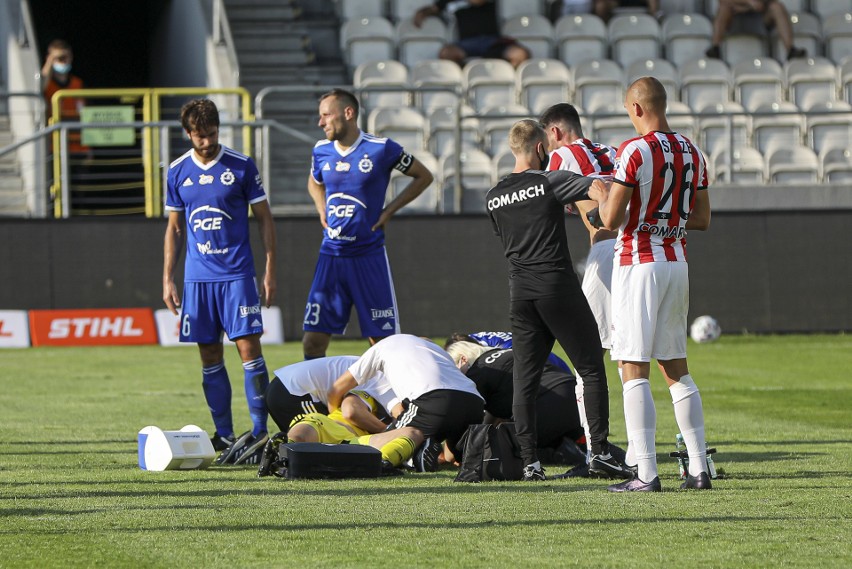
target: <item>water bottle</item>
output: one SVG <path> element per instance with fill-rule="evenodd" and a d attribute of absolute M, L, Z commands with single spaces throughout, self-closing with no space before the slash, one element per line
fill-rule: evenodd
<path fill-rule="evenodd" d="M 706 456 L 707 466 L 707 473 L 710 479 L 717 479 L 717 474 L 712 456 L 709 452 Z"/>
<path fill-rule="evenodd" d="M 676 436 L 676 448 L 680 453 L 677 459 L 679 468 L 679 475 L 680 479 L 686 479 L 688 472 L 688 465 L 689 461 L 688 456 L 684 456 L 685 446 L 684 440 L 682 434 L 678 433 Z"/>

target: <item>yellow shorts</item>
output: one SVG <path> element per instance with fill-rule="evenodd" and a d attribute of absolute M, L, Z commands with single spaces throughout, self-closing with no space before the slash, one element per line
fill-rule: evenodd
<path fill-rule="evenodd" d="M 319 413 L 309 413 L 290 425 L 291 429 L 296 424 L 307 424 L 315 430 L 321 443 L 338 444 L 345 440 L 353 438 L 356 436 L 353 432 L 343 425 L 337 422 L 330 417 Z"/>

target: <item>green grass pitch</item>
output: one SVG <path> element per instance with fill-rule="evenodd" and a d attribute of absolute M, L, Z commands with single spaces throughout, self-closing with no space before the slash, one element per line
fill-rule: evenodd
<path fill-rule="evenodd" d="M 658 412 L 658 448 L 663 494 L 617 495 L 605 492 L 606 480 L 556 480 L 535 484 L 512 483 L 456 484 L 450 471 L 374 480 L 294 481 L 256 477 L 255 467 L 212 468 L 201 471 L 144 472 L 137 467 L 136 432 L 147 424 L 175 430 L 189 423 L 212 429 L 202 392 L 198 356 L 195 348 L 42 348 L 0 351 L 0 567 L 584 567 L 603 568 L 852 567 L 852 335 L 812 336 L 726 336 L 711 345 L 690 344 L 690 367 L 703 396 L 709 443 L 717 448 L 716 465 L 728 475 L 709 492 L 679 492 L 676 461 L 668 457 L 677 430 L 668 393 L 657 371 L 651 378 Z M 234 388 L 234 414 L 237 429 L 249 429 L 238 356 L 231 346 L 225 354 Z M 625 444 L 621 392 L 614 366 L 609 361 L 612 441 Z M 272 369 L 300 360 L 300 344 L 264 347 L 266 359 Z M 362 353 L 364 342 L 335 340 L 330 354 Z"/>

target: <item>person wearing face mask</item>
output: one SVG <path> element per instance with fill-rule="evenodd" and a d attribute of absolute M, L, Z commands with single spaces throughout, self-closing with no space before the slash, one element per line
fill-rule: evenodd
<path fill-rule="evenodd" d="M 60 39 L 54 39 L 48 46 L 44 64 L 41 70 L 41 79 L 42 89 L 45 99 L 48 119 L 52 118 L 52 110 L 51 99 L 57 91 L 65 89 L 84 89 L 84 83 L 79 77 L 71 73 L 73 60 L 73 53 L 70 45 L 67 41 Z M 61 103 L 59 119 L 74 121 L 79 120 L 79 111 L 83 105 L 82 100 L 73 98 L 64 98 Z M 74 152 L 86 151 L 79 141 L 79 132 L 69 134 L 69 151 Z"/>
<path fill-rule="evenodd" d="M 546 171 L 548 160 L 548 139 L 545 131 L 536 120 L 526 119 L 514 123 L 508 135 L 509 147 L 515 158 L 514 170 L 486 193 L 486 205 L 495 233 L 501 240 L 509 265 L 510 315 L 514 352 L 512 409 L 523 461 L 525 481 L 545 480 L 545 475 L 536 453 L 536 400 L 544 366 L 556 339 L 585 383 L 585 409 L 590 431 L 592 451 L 591 471 L 596 475 L 625 478 L 633 475 L 611 455 L 608 439 L 609 408 L 606 375 L 595 320 L 572 265 L 564 222 L 564 205 L 588 198 L 589 189 L 597 184 L 606 192 L 604 181 L 561 170 Z"/>

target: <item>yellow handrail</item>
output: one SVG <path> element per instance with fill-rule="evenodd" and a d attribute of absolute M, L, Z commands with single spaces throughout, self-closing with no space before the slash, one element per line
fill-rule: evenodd
<path fill-rule="evenodd" d="M 216 95 L 237 95 L 241 98 L 240 108 L 241 120 L 246 123 L 255 121 L 251 109 L 251 97 L 248 91 L 243 87 L 229 88 L 179 87 L 177 88 L 129 88 L 107 89 L 68 89 L 56 91 L 51 100 L 52 111 L 50 125 L 61 122 L 61 100 L 67 98 L 119 98 L 136 97 L 142 99 L 142 121 L 146 123 L 154 123 L 161 120 L 161 97 L 193 95 L 203 96 Z M 158 169 L 160 148 L 159 135 L 159 127 L 147 127 L 142 128 L 142 157 L 145 182 L 145 212 L 147 217 L 157 217 L 163 214 L 163 203 L 162 178 Z M 60 132 L 53 132 L 54 161 L 53 166 L 54 178 L 50 193 L 54 196 L 54 214 L 57 218 L 62 216 L 62 188 L 68 181 L 62 179 L 61 157 L 58 152 L 60 141 Z M 251 126 L 243 125 L 243 153 L 251 156 Z"/>

